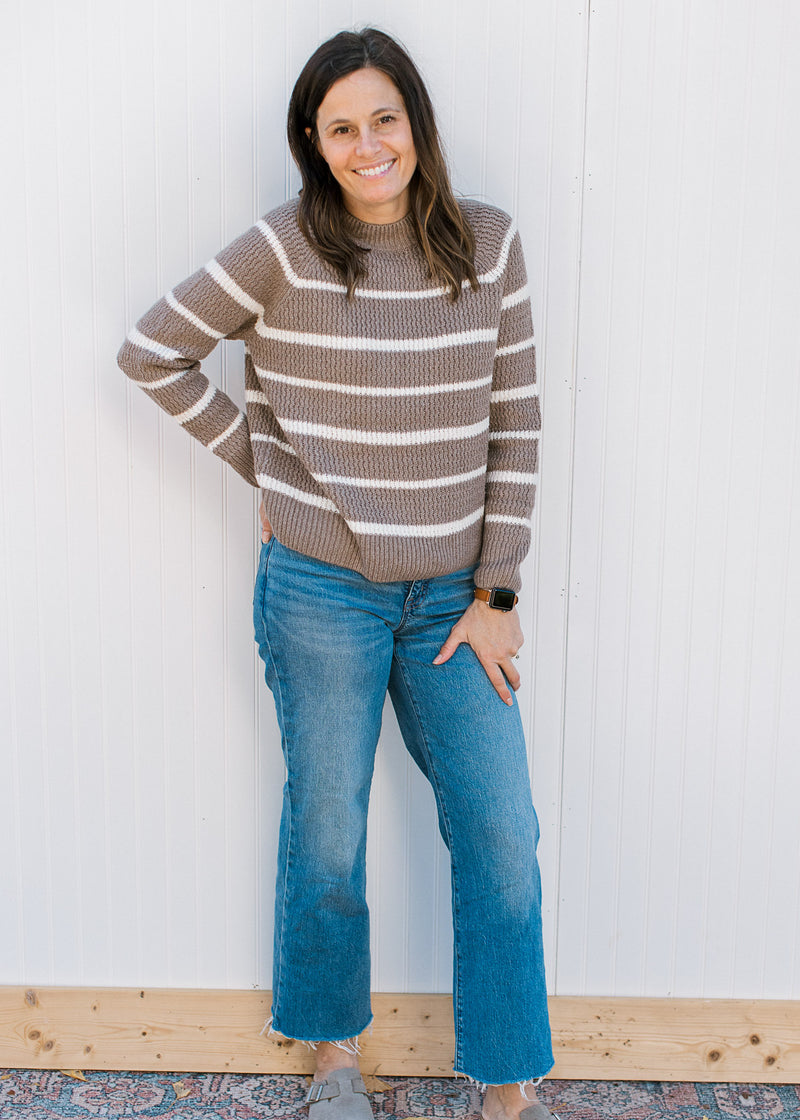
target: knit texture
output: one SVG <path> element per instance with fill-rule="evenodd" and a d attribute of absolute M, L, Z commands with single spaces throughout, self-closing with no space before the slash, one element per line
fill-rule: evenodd
<path fill-rule="evenodd" d="M 411 580 L 445 574 L 478 562 L 476 586 L 520 588 L 520 564 L 529 548 L 537 471 L 540 422 L 530 303 L 520 237 L 507 213 L 470 199 L 459 202 L 476 235 L 477 293 L 466 286 L 455 304 L 431 281 L 414 233 L 412 216 L 384 226 L 347 219 L 358 242 L 368 247 L 367 274 L 348 303 L 345 286 L 298 229 L 296 199 L 272 211 L 154 305 L 129 333 L 117 359 L 123 371 L 196 438 L 264 493 L 268 517 L 280 542 L 311 556 L 356 570 L 373 581 Z M 223 337 L 245 343 L 246 415 L 201 372 L 200 362 Z"/>

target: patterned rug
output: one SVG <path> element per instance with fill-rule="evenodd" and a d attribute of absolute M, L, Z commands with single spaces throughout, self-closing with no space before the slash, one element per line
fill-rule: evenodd
<path fill-rule="evenodd" d="M 283 1076 L 180 1073 L 169 1074 L 96 1071 L 5 1070 L 0 1073 L 0 1120 L 57 1120 L 68 1117 L 90 1120 L 95 1117 L 124 1118 L 162 1117 L 171 1120 L 301 1120 L 308 1115 L 303 1103 L 308 1079 L 301 1076 Z M 564 1120 L 742 1120 L 800 1119 L 800 1086 L 701 1084 L 666 1082 L 612 1082 L 547 1080 L 540 1089 L 540 1098 Z M 370 1094 L 375 1120 L 443 1119 L 480 1120 L 480 1092 L 469 1084 L 451 1079 L 397 1078 L 382 1078 Z"/>

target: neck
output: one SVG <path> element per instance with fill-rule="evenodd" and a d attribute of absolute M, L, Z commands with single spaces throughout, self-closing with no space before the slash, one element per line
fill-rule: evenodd
<path fill-rule="evenodd" d="M 410 209 L 408 199 L 404 199 L 401 203 L 390 203 L 384 208 L 371 209 L 362 207 L 351 208 L 344 200 L 345 209 L 356 219 L 364 224 L 375 225 L 392 224 L 401 220 L 408 215 Z"/>

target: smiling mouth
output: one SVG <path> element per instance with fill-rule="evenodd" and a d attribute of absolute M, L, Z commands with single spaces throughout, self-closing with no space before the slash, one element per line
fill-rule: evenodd
<path fill-rule="evenodd" d="M 354 173 L 362 177 L 378 177 L 386 173 L 396 162 L 396 157 L 381 164 L 371 168 L 354 169 Z"/>

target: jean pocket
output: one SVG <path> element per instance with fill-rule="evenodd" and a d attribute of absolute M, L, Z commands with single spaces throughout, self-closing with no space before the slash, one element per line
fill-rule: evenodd
<path fill-rule="evenodd" d="M 268 565 L 270 553 L 275 539 L 274 533 L 267 542 L 262 542 L 259 557 L 259 562 L 255 584 L 253 600 L 253 621 L 255 636 L 255 640 L 259 647 L 263 644 L 266 634 L 264 615 L 264 599 L 268 575 Z"/>

